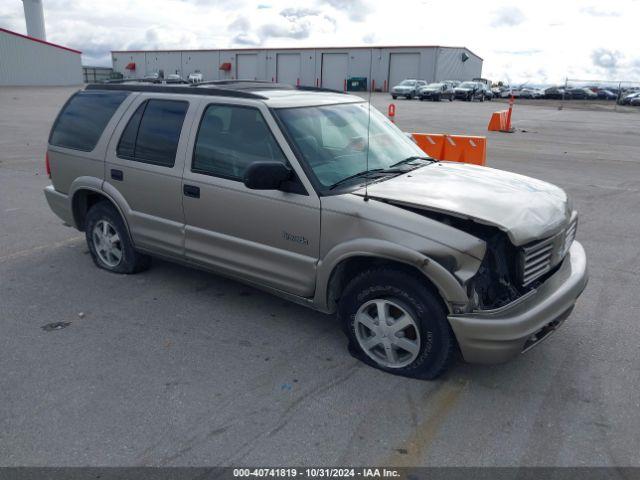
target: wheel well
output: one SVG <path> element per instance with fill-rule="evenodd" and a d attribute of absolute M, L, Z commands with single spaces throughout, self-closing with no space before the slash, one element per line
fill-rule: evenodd
<path fill-rule="evenodd" d="M 91 207 L 100 202 L 107 202 L 112 203 L 110 199 L 104 195 L 92 190 L 84 189 L 76 192 L 73 197 L 72 202 L 72 210 L 76 226 L 80 231 L 84 231 L 85 227 L 86 215 Z"/>
<path fill-rule="evenodd" d="M 440 299 L 447 310 L 446 303 L 440 294 L 437 288 L 430 279 L 421 272 L 417 267 L 401 262 L 383 258 L 370 256 L 355 256 L 344 260 L 337 265 L 333 270 L 331 274 L 327 291 L 327 305 L 331 311 L 335 311 L 338 302 L 342 292 L 350 281 L 362 272 L 373 267 L 378 267 L 383 266 L 403 271 L 416 276 L 420 278 Z"/>

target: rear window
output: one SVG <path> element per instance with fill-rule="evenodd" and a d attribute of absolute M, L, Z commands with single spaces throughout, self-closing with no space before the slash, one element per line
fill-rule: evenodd
<path fill-rule="evenodd" d="M 94 149 L 107 124 L 114 113 L 127 96 L 128 92 L 94 91 L 81 91 L 76 94 L 66 103 L 55 122 L 50 135 L 49 142 L 52 145 L 83 151 L 90 151 Z"/>
<path fill-rule="evenodd" d="M 167 167 L 173 167 L 183 123 L 188 107 L 188 102 L 181 101 L 152 99 L 141 104 L 130 119 L 121 136 L 117 149 L 117 155 L 125 159 Z"/>

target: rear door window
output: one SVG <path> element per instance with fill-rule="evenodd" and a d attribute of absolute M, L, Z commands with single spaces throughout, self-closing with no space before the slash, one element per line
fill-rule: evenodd
<path fill-rule="evenodd" d="M 84 151 L 92 151 L 98 142 L 107 124 L 117 109 L 128 95 L 128 92 L 110 91 L 92 91 L 81 91 L 76 94 L 66 103 L 55 122 L 49 138 L 49 143 L 56 146 Z"/>
<path fill-rule="evenodd" d="M 188 109 L 188 102 L 184 101 L 151 99 L 141 104 L 131 117 L 120 138 L 116 152 L 119 157 L 135 161 L 168 167 L 173 167 L 183 123 Z"/>

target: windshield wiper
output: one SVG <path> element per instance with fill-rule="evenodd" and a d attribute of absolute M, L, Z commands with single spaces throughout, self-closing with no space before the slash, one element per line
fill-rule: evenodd
<path fill-rule="evenodd" d="M 365 170 L 349 176 L 344 178 L 330 186 L 329 189 L 331 190 L 340 185 L 348 181 L 356 178 L 365 176 L 372 173 L 379 173 L 385 171 L 385 169 L 377 168 L 378 169 Z"/>
<path fill-rule="evenodd" d="M 432 158 L 428 157 L 418 156 L 411 156 L 404 159 L 389 166 L 388 169 L 391 169 L 398 166 L 409 163 L 416 160 L 424 160 L 426 161 L 435 162 L 436 160 Z"/>

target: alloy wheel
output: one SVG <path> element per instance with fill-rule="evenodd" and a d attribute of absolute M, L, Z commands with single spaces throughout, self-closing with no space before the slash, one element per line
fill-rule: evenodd
<path fill-rule="evenodd" d="M 420 349 L 420 335 L 417 322 L 407 310 L 399 304 L 389 299 L 376 299 L 364 303 L 356 313 L 354 323 L 356 339 L 365 354 L 379 364 L 389 368 L 402 368 L 412 363 L 418 356 Z"/>

